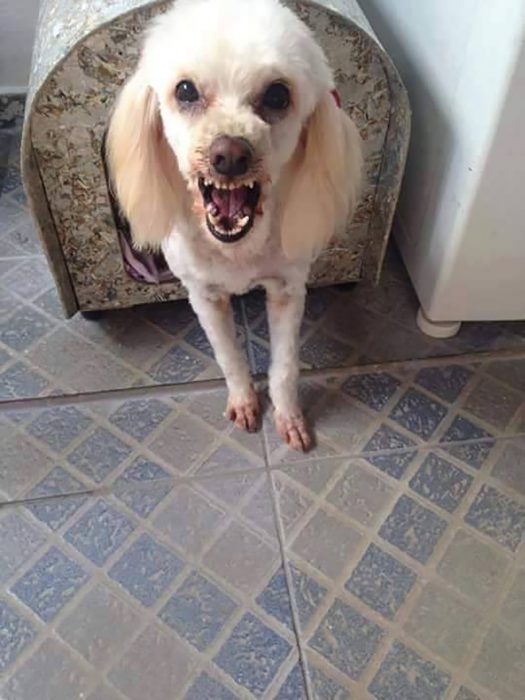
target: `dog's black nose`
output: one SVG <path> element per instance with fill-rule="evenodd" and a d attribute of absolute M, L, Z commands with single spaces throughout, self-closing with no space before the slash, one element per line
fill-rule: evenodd
<path fill-rule="evenodd" d="M 238 137 L 220 136 L 215 139 L 210 148 L 210 160 L 213 170 L 220 175 L 230 177 L 238 177 L 246 174 L 251 164 L 253 156 L 253 152 L 249 142 L 242 138 Z"/>

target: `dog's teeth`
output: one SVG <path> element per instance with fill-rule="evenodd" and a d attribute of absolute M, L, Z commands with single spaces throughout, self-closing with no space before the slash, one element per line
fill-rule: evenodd
<path fill-rule="evenodd" d="M 239 220 L 239 227 L 237 228 L 241 229 L 245 227 L 249 221 L 249 216 L 245 216 Z"/>

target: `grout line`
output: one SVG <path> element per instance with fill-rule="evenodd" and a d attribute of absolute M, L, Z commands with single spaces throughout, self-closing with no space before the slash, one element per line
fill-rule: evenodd
<path fill-rule="evenodd" d="M 131 596 L 118 596 L 138 610 L 142 620 L 138 630 L 131 641 L 136 640 L 148 621 L 156 621 L 165 633 L 169 632 L 157 618 L 157 613 L 192 569 L 196 568 L 204 575 L 213 580 L 219 578 L 221 588 L 231 596 L 239 605 L 239 609 L 222 631 L 221 637 L 214 642 L 212 648 L 200 655 L 205 662 L 229 634 L 245 611 L 255 611 L 264 622 L 270 618 L 264 609 L 259 610 L 256 603 L 257 590 L 251 594 L 238 592 L 230 582 L 223 579 L 221 574 L 217 574 L 203 563 L 204 558 L 231 523 L 237 523 L 250 532 L 257 532 L 260 539 L 263 534 L 257 524 L 246 519 L 242 512 L 260 486 L 260 477 L 247 491 L 233 508 L 226 509 L 223 503 L 212 495 L 206 493 L 206 497 L 218 505 L 225 513 L 226 517 L 199 553 L 187 553 L 182 546 L 175 542 L 161 530 L 154 526 L 152 518 L 161 513 L 168 504 L 162 500 L 154 512 L 150 514 L 146 520 L 140 518 L 124 504 L 118 501 L 118 507 L 125 512 L 137 526 L 135 530 L 122 546 L 108 558 L 102 566 L 94 564 L 71 545 L 64 540 L 61 534 L 78 522 L 90 507 L 89 502 L 83 506 L 55 532 L 50 533 L 43 544 L 24 565 L 22 570 L 29 570 L 34 562 L 40 558 L 44 549 L 48 549 L 50 543 L 57 543 L 92 576 L 92 581 L 87 583 L 82 597 L 97 583 L 102 582 L 115 593 L 123 593 L 117 584 L 107 576 L 107 572 L 126 550 L 145 532 L 153 535 L 155 539 L 182 558 L 186 565 L 156 601 L 153 607 L 145 611 L 137 600 Z M 56 627 L 69 613 L 79 601 L 76 595 L 60 612 L 57 618 L 53 620 L 52 627 Z M 125 654 L 130 645 L 126 643 L 124 651 L 112 660 L 113 666 Z M 278 548 L 274 537 L 270 537 L 264 532 L 265 542 L 270 540 L 277 553 Z M 232 680 L 219 669 L 221 680 L 227 679 L 226 686 Z M 42 627 L 42 633 L 47 635 L 52 626 L 47 624 Z M 22 606 L 26 615 L 33 618 L 36 614 Z M 177 635 L 177 639 L 189 648 L 188 642 Z M 266 581 L 266 576 L 273 568 L 273 563 L 261 580 Z M 16 669 L 21 665 L 25 656 L 17 660 Z M 20 577 L 19 569 L 12 579 Z M 30 644 L 29 648 L 32 654 L 35 649 Z"/>
<path fill-rule="evenodd" d="M 315 700 L 309 675 L 306 651 L 303 644 L 299 615 L 295 598 L 289 560 L 286 553 L 286 539 L 273 477 L 268 469 L 268 477 L 271 497 L 273 517 L 281 556 L 291 614 L 293 629 L 299 653 L 300 664 L 304 683 L 306 688 L 307 700 Z"/>
<path fill-rule="evenodd" d="M 71 404 L 78 405 L 91 402 L 110 401 L 121 399 L 162 395 L 172 396 L 182 394 L 188 394 L 224 388 L 226 383 L 223 378 L 215 378 L 176 384 L 148 385 L 133 387 L 109 389 L 101 391 L 72 393 L 55 396 L 43 396 L 31 398 L 12 399 L 0 401 L 0 412 L 36 407 L 41 408 Z"/>
<path fill-rule="evenodd" d="M 159 393 L 167 393 L 176 394 L 207 389 L 213 389 L 224 385 L 224 378 L 218 378 L 170 384 L 155 384 L 136 387 L 127 387 L 108 389 L 103 391 L 83 392 L 53 396 L 38 397 L 15 399 L 0 400 L 0 409 L 25 406 L 30 406 L 36 403 L 46 402 L 46 406 L 64 403 L 79 403 L 95 400 L 103 400 L 107 397 L 132 396 Z M 368 364 L 357 366 L 317 370 L 302 370 L 300 374 L 300 380 L 323 380 L 381 371 L 394 371 L 398 369 L 416 369 L 429 366 L 440 366 L 450 364 L 451 360 L 456 364 L 467 364 L 485 359 L 524 359 L 525 351 L 501 351 L 497 353 L 484 353 L 464 355 L 458 357 L 452 356 Z M 262 384 L 266 385 L 266 375 L 256 374 L 252 378 L 258 385 Z M 137 368 L 133 367 L 134 372 L 140 372 Z M 87 342 L 85 336 L 78 336 Z"/>
<path fill-rule="evenodd" d="M 462 513 L 466 511 L 470 503 L 476 497 L 477 489 L 473 486 L 470 492 L 462 502 L 462 506 L 453 514 L 449 514 L 446 518 L 449 525 L 448 532 L 437 545 L 430 558 L 425 564 L 419 565 L 415 562 L 407 561 L 403 552 L 391 547 L 387 542 L 380 540 L 381 547 L 393 554 L 397 559 L 409 565 L 411 569 L 421 576 L 419 583 L 419 589 L 415 587 L 408 596 L 395 619 L 386 628 L 392 627 L 392 634 L 401 634 L 401 639 L 425 658 L 438 659 L 437 664 L 440 668 L 444 667 L 451 675 L 453 684 L 461 672 L 451 664 L 434 653 L 402 630 L 394 630 L 401 624 L 413 607 L 424 582 L 429 580 L 433 580 L 450 590 L 472 607 L 472 601 L 465 599 L 453 588 L 440 578 L 436 578 L 435 565 L 441 557 L 456 531 L 458 526 L 465 525 L 462 520 Z M 309 493 L 307 488 L 303 487 L 309 498 L 314 500 L 306 512 L 312 515 L 311 511 L 316 509 L 320 505 L 326 508 L 330 504 L 326 502 L 325 496 L 332 489 L 335 477 L 332 477 L 318 494 Z M 356 607 L 363 611 L 365 615 L 374 619 L 385 629 L 385 622 L 372 610 L 365 605 L 357 598 L 353 603 L 357 603 Z M 325 600 L 308 624 L 308 628 L 315 627 L 328 608 L 330 601 Z M 412 473 L 419 465 L 415 465 L 405 475 L 401 483 L 397 488 L 396 498 L 402 493 L 408 491 L 408 482 Z M 479 485 L 490 471 L 495 456 L 488 460 L 478 475 L 476 480 Z M 329 579 L 328 589 L 332 591 L 342 585 L 339 579 L 344 580 L 352 567 L 345 566 L 342 574 L 338 577 L 339 585 L 333 580 Z M 363 528 L 367 539 L 382 525 L 385 513 L 377 517 L 377 524 L 371 527 Z M 324 578 L 318 576 L 318 572 L 309 569 L 301 558 L 301 568 L 314 575 L 314 579 L 322 580 L 325 586 Z M 412 494 L 416 501 L 424 503 L 426 507 L 430 506 L 432 510 L 439 512 L 435 505 L 431 504 L 420 498 L 416 494 Z M 378 664 L 373 664 L 375 669 L 381 662 L 382 655 L 378 652 L 376 658 Z M 302 523 L 294 529 L 303 531 L 305 517 Z M 351 563 L 356 561 L 359 557 L 359 551 L 351 559 Z M 515 561 L 512 567 L 514 571 L 519 567 L 519 562 Z M 506 587 L 510 586 L 515 576 L 511 575 Z M 497 548 L 495 542 L 489 541 L 493 549 Z M 482 533 L 476 531 L 477 536 L 484 540 Z M 335 473 L 338 479 L 341 471 L 340 467 Z M 475 637 L 483 636 L 482 631 L 478 631 Z M 367 677 L 371 677 L 372 671 L 367 670 Z M 391 506 L 391 502 L 387 506 L 387 511 Z M 507 556 L 512 556 L 510 552 L 506 552 Z M 500 599 L 503 595 L 503 591 L 500 591 Z M 348 596 L 343 592 L 343 598 Z M 473 685 L 471 680 L 468 685 Z M 447 514 L 441 513 L 442 517 Z"/>

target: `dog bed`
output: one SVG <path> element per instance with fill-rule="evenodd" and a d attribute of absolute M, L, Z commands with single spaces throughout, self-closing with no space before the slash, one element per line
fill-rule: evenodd
<path fill-rule="evenodd" d="M 22 172 L 29 203 L 67 315 L 186 297 L 186 293 L 180 282 L 172 277 L 161 255 L 138 254 L 130 245 L 129 231 L 108 191 L 103 144 L 110 111 L 119 88 L 134 68 L 139 57 L 140 37 L 150 18 L 165 10 L 171 3 L 139 0 L 42 0 L 35 42 L 22 139 Z M 365 148 L 365 185 L 355 218 L 341 237 L 335 240 L 313 265 L 310 278 L 312 286 L 379 278 L 404 168 L 410 129 L 410 112 L 406 92 L 395 68 L 354 0 L 331 0 L 319 4 L 302 0 L 288 0 L 288 4 L 312 29 L 334 68 L 340 100 L 359 128 Z"/>

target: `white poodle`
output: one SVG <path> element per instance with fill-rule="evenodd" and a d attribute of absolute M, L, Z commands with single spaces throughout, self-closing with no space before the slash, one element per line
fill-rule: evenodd
<path fill-rule="evenodd" d="M 238 426 L 251 431 L 257 428 L 259 407 L 245 359 L 237 346 L 230 302 L 231 294 L 242 294 L 259 284 L 266 289 L 272 353 L 269 384 L 277 431 L 293 449 L 308 450 L 312 441 L 298 402 L 298 340 L 310 264 L 339 226 L 345 226 L 354 209 L 359 192 L 362 165 L 361 144 L 357 129 L 339 106 L 333 76 L 323 52 L 308 29 L 293 12 L 276 0 L 178 0 L 167 13 L 157 18 L 148 31 L 138 68 L 121 91 L 108 129 L 108 160 L 114 189 L 121 208 L 130 223 L 135 246 L 161 248 L 173 273 L 182 281 L 224 373 L 229 393 L 227 415 Z"/>

